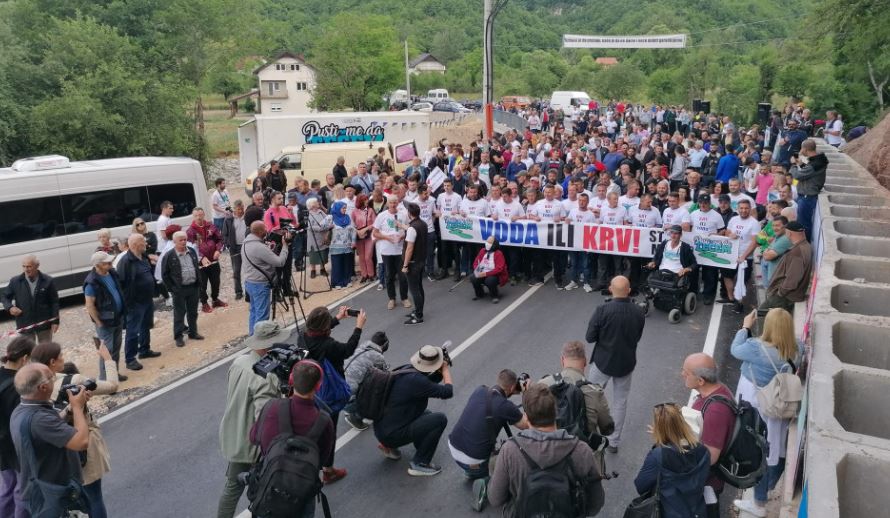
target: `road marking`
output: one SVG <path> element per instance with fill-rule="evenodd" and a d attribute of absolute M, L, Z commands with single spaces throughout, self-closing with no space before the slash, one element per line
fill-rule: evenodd
<path fill-rule="evenodd" d="M 198 370 L 143 397 L 125 405 L 105 415 L 98 420 L 100 425 L 105 423 L 114 418 L 140 407 L 157 398 L 223 365 L 232 361 L 240 355 L 246 353 L 246 348 L 242 346 L 237 350 L 215 362 Z M 368 285 L 335 301 L 327 306 L 331 310 L 372 288 L 375 283 L 369 283 Z M 294 328 L 296 324 L 291 324 L 284 329 L 290 329 Z M 297 323 L 303 323 L 302 318 Z"/>
<path fill-rule="evenodd" d="M 713 357 L 716 348 L 716 344 L 719 332 L 722 316 L 723 304 L 715 303 L 712 308 L 709 324 L 705 340 L 704 347 L 702 352 Z M 689 397 L 688 406 L 691 407 L 694 402 L 697 392 L 696 390 L 692 390 Z"/>

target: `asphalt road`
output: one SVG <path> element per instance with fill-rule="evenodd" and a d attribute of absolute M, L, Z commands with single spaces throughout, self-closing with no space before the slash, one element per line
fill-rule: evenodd
<path fill-rule="evenodd" d="M 486 300 L 471 302 L 472 289 L 466 282 L 450 294 L 451 281 L 425 282 L 427 296 L 426 323 L 419 326 L 403 326 L 405 309 L 385 310 L 386 296 L 374 289 L 357 294 L 349 305 L 366 308 L 369 318 L 364 337 L 377 330 L 385 329 L 392 342 L 387 355 L 392 365 L 403 364 L 420 345 L 452 341 L 457 352 L 454 363 L 455 397 L 447 401 L 432 400 L 429 409 L 446 413 L 450 423 L 455 423 L 471 391 L 480 384 L 492 384 L 498 371 L 504 368 L 530 373 L 534 379 L 559 370 L 559 350 L 564 341 L 584 338 L 588 319 L 603 297 L 596 293 L 556 291 L 550 282 L 538 288 L 507 287 L 498 306 Z M 102 481 L 110 515 L 134 518 L 168 516 L 201 518 L 215 516 L 217 500 L 224 482 L 225 461 L 219 452 L 217 431 L 224 404 L 227 362 L 135 408 L 111 417 L 102 425 L 111 453 L 112 470 Z M 334 516 L 415 516 L 428 513 L 448 517 L 480 516 L 469 508 L 470 488 L 451 459 L 444 438 L 433 461 L 445 467 L 441 474 L 432 478 L 411 478 L 406 471 L 412 448 L 405 447 L 406 458 L 396 463 L 385 459 L 378 452 L 372 430 L 357 434 L 341 419 L 336 466 L 348 469 L 348 477 L 326 489 Z M 700 306 L 699 312 L 676 325 L 668 324 L 666 314 L 653 309 L 639 347 L 622 447 L 617 455 L 607 455 L 608 469 L 618 471 L 619 478 L 604 482 L 607 503 L 600 517 L 620 517 L 626 504 L 636 495 L 632 481 L 651 443 L 646 432 L 653 404 L 666 401 L 686 402 L 689 397 L 679 373 L 685 355 L 702 350 L 712 317 L 712 307 Z M 733 388 L 738 378 L 738 364 L 729 358 L 728 347 L 741 318 L 725 311 L 715 322 L 716 352 L 722 379 Z M 343 340 L 352 330 L 349 319 L 332 333 Z M 486 509 L 483 516 L 500 516 L 500 509 Z M 246 508 L 245 498 L 238 510 Z"/>

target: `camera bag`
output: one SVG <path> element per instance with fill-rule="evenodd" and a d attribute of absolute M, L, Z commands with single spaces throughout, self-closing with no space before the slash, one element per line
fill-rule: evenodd
<path fill-rule="evenodd" d="M 712 468 L 717 477 L 736 488 L 745 489 L 755 486 L 766 472 L 767 463 L 766 456 L 767 452 L 766 427 L 758 411 L 748 401 L 740 400 L 738 404 L 725 396 L 716 394 L 708 397 L 702 407 L 702 415 L 704 416 L 710 404 L 716 401 L 730 408 L 736 417 L 733 431 L 730 441 L 724 448 L 717 462 Z"/>

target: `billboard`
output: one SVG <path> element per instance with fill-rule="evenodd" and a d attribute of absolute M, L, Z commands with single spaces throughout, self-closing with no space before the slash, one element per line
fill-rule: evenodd
<path fill-rule="evenodd" d="M 571 35 L 565 34 L 563 38 L 563 48 L 685 48 L 687 36 L 685 34 L 629 36 Z"/>

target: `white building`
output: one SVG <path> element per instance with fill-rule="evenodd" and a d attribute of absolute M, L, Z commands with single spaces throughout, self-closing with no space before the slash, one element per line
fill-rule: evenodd
<path fill-rule="evenodd" d="M 268 114 L 302 114 L 311 113 L 315 111 L 309 107 L 311 93 L 315 86 L 315 70 L 306 63 L 302 56 L 288 52 L 284 52 L 269 62 L 257 68 L 254 72 L 258 79 L 259 96 L 258 100 L 257 113 Z"/>
<path fill-rule="evenodd" d="M 417 74 L 427 72 L 433 72 L 441 74 L 445 74 L 447 68 L 445 64 L 441 62 L 434 56 L 428 53 L 424 53 L 409 62 L 409 71 L 413 74 Z"/>

